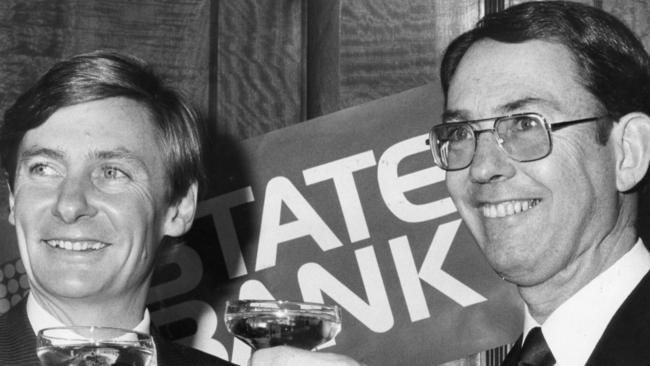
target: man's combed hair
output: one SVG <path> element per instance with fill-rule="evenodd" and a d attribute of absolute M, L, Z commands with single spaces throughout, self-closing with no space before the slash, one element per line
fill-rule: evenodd
<path fill-rule="evenodd" d="M 571 51 L 578 67 L 578 78 L 585 88 L 599 100 L 605 113 L 615 120 L 628 113 L 636 111 L 650 115 L 650 61 L 643 45 L 629 28 L 613 16 L 599 9 L 578 3 L 558 1 L 542 1 L 525 3 L 511 7 L 501 12 L 488 15 L 480 21 L 475 28 L 461 35 L 448 46 L 441 65 L 440 74 L 443 90 L 446 98 L 450 84 L 459 63 L 466 51 L 476 42 L 485 39 L 509 43 L 520 43 L 531 40 L 542 40 L 564 45 Z"/>
<path fill-rule="evenodd" d="M 76 56 L 58 63 L 48 71 L 5 112 L 3 124 L 0 128 L 0 157 L 2 166 L 6 173 L 9 185 L 13 189 L 17 165 L 17 151 L 26 132 L 41 125 L 53 114 L 61 108 L 82 103 L 114 97 L 125 97 L 141 103 L 149 112 L 159 133 L 158 141 L 163 153 L 163 158 L 170 186 L 167 191 L 169 202 L 179 201 L 194 182 L 200 183 L 204 182 L 204 173 L 201 161 L 202 153 L 202 131 L 198 112 L 177 91 L 165 85 L 148 64 L 137 58 L 111 51 L 97 51 Z"/>

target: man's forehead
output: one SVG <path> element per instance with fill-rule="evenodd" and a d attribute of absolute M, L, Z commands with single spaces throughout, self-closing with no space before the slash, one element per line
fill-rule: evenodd
<path fill-rule="evenodd" d="M 524 112 L 535 112 L 539 113 L 550 110 L 559 111 L 560 106 L 557 100 L 534 96 L 514 96 L 511 98 L 504 98 L 504 102 L 495 106 L 492 111 L 493 115 L 485 116 L 477 116 L 475 111 L 467 109 L 454 109 L 446 108 L 442 116 L 443 121 L 447 122 L 478 119 L 497 117 Z"/>
<path fill-rule="evenodd" d="M 468 118 L 482 118 L 490 115 L 524 111 L 521 108 L 536 107 L 548 109 L 565 110 L 579 98 L 589 93 L 577 78 L 577 67 L 570 50 L 559 44 L 537 40 L 511 44 L 489 40 L 482 40 L 471 46 L 462 58 L 450 83 L 446 107 L 449 116 Z"/>
<path fill-rule="evenodd" d="M 38 126 L 27 131 L 19 144 L 18 153 L 23 159 L 40 154 L 61 160 L 73 158 L 77 160 L 140 160 L 147 161 L 151 164 L 159 160 L 163 150 L 159 141 L 160 136 L 148 110 L 138 102 L 127 98 L 107 98 L 94 101 L 81 103 L 58 109 L 45 121 Z"/>

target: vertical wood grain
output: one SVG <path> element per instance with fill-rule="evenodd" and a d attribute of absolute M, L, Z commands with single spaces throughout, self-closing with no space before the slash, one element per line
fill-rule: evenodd
<path fill-rule="evenodd" d="M 267 1 L 245 0 L 218 0 L 218 60 L 219 68 L 216 89 L 216 94 L 211 102 L 217 105 L 217 127 L 219 132 L 240 138 L 251 137 L 276 129 L 297 123 L 304 119 L 302 102 L 304 81 L 303 16 L 303 0 L 281 0 Z"/>
<path fill-rule="evenodd" d="M 340 56 L 339 52 L 340 40 L 340 24 L 341 0 L 304 0 L 307 5 L 307 13 L 306 17 L 307 27 L 307 83 L 306 87 L 307 118 L 313 118 L 340 110 Z"/>
<path fill-rule="evenodd" d="M 348 107 L 406 90 L 436 80 L 439 60 L 442 52 L 451 39 L 468 29 L 479 19 L 479 0 L 465 0 L 450 2 L 426 0 L 341 0 L 340 41 L 340 85 L 341 107 Z"/>
<path fill-rule="evenodd" d="M 2 1 L 0 12 L 3 16 L 1 28 L 3 51 L 0 55 L 0 82 L 3 87 L 0 91 L 0 106 L 4 110 L 21 90 L 59 59 L 80 53 L 102 48 L 127 52 L 148 60 L 174 85 L 182 89 L 202 107 L 207 107 L 208 66 L 208 52 L 209 0 L 189 0 L 182 2 L 170 0 L 144 0 L 136 2 L 125 0 L 102 1 L 98 0 L 62 0 L 58 1 L 36 0 L 32 1 Z"/>

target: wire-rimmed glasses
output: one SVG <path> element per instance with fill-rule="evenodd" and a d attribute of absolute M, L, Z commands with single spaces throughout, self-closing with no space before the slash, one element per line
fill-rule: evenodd
<path fill-rule="evenodd" d="M 539 160 L 549 155 L 552 149 L 551 131 L 574 124 L 596 121 L 603 117 L 592 117 L 549 124 L 544 117 L 536 113 L 521 113 L 512 115 L 476 120 L 444 123 L 433 126 L 429 133 L 429 143 L 435 164 L 444 170 L 451 171 L 463 169 L 469 166 L 472 162 L 476 148 L 479 134 L 485 132 L 493 132 L 499 148 L 516 161 L 525 162 Z"/>

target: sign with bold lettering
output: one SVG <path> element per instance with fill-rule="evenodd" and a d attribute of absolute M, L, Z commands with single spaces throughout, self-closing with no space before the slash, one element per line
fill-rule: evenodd
<path fill-rule="evenodd" d="M 426 141 L 428 128 L 440 117 L 441 92 L 432 84 L 253 138 L 215 155 L 211 170 L 215 177 L 209 198 L 201 201 L 193 227 L 182 242 L 168 244 L 154 275 L 148 304 L 153 322 L 170 338 L 241 365 L 246 365 L 252 350 L 227 332 L 223 319 L 226 299 L 285 299 L 340 305 L 343 315 L 342 330 L 334 341 L 322 346 L 322 351 L 346 354 L 369 365 L 435 365 L 511 342 L 521 329 L 521 307 L 515 289 L 498 278 L 484 260 L 445 190 L 445 173 L 433 165 Z M 27 278 L 17 253 L 6 245 L 0 263 L 0 314 L 26 294 Z"/>
<path fill-rule="evenodd" d="M 251 349 L 228 333 L 223 320 L 224 302 L 229 299 L 287 299 L 339 305 L 343 310 L 342 332 L 322 351 L 344 353 L 371 365 L 433 365 L 458 358 L 512 341 L 520 329 L 521 310 L 515 290 L 499 279 L 487 265 L 461 220 L 444 186 L 445 173 L 433 165 L 426 141 L 428 130 L 440 115 L 441 97 L 437 87 L 429 85 L 244 141 L 238 152 L 225 154 L 218 160 L 227 166 L 218 185 L 222 191 L 201 202 L 195 225 L 184 243 L 171 248 L 156 276 L 149 303 L 154 321 L 177 340 L 241 365 L 246 365 Z"/>

